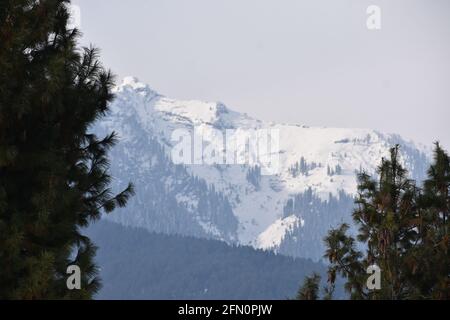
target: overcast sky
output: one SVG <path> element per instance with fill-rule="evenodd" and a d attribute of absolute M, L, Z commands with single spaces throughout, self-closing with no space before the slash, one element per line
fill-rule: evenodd
<path fill-rule="evenodd" d="M 93 44 L 102 49 L 102 60 L 119 78 L 129 75 L 135 76 L 162 94 L 173 98 L 221 101 L 231 108 L 265 120 L 305 124 L 313 126 L 364 127 L 399 133 L 405 137 L 428 144 L 438 138 L 450 150 L 450 0 L 307 0 L 74 0 L 81 10 L 81 30 L 84 34 L 82 44 Z M 366 26 L 366 8 L 373 3 L 381 8 L 381 30 L 368 30 Z"/>

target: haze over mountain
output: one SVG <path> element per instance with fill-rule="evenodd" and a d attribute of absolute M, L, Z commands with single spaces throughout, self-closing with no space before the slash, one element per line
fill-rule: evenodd
<path fill-rule="evenodd" d="M 121 0 L 72 0 L 81 9 L 82 44 L 88 46 L 93 43 L 102 49 L 102 61 L 121 77 L 133 74 L 171 98 L 184 99 L 194 98 L 209 101 L 221 100 L 234 108 L 268 121 L 305 123 L 317 126 L 353 127 L 358 126 L 373 128 L 386 132 L 394 132 L 427 144 L 439 139 L 446 149 L 450 149 L 450 136 L 446 119 L 450 118 L 450 93 L 447 86 L 450 81 L 450 20 L 448 16 L 450 4 L 449 0 L 401 0 L 391 1 L 345 0 L 300 1 L 246 0 L 211 1 L 207 0 L 134 1 L 132 5 Z M 377 5 L 381 10 L 381 30 L 367 30 L 367 7 Z"/>
<path fill-rule="evenodd" d="M 368 129 L 312 127 L 302 124 L 285 124 L 262 121 L 232 110 L 220 102 L 180 101 L 165 97 L 132 77 L 128 77 L 115 89 L 116 97 L 111 106 L 111 113 L 95 128 L 98 133 L 116 130 L 121 140 L 111 153 L 112 172 L 117 187 L 130 180 L 135 182 L 137 193 L 126 208 L 119 210 L 107 218 L 125 225 L 143 227 L 150 231 L 215 239 L 271 250 L 293 256 L 320 259 L 323 253 L 322 239 L 329 228 L 350 219 L 356 187 L 356 171 L 365 170 L 373 175 L 382 157 L 387 156 L 390 146 L 401 144 L 402 160 L 414 179 L 421 180 L 428 162 L 428 149 L 393 134 L 387 134 Z M 265 176 L 259 163 L 245 164 L 184 164 L 173 164 L 172 151 L 177 142 L 173 140 L 173 132 L 180 129 L 202 135 L 204 150 L 223 150 L 223 134 L 231 130 L 236 137 L 249 131 L 265 129 L 269 132 L 278 132 L 279 139 L 277 171 Z"/>

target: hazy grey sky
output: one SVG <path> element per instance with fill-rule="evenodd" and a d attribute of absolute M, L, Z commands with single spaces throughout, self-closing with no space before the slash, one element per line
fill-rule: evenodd
<path fill-rule="evenodd" d="M 84 34 L 83 44 L 91 43 L 101 48 L 103 63 L 120 77 L 133 75 L 167 97 L 221 101 L 231 108 L 265 120 L 305 124 L 313 126 L 366 127 L 388 132 L 397 132 L 408 138 L 428 144 L 437 139 L 450 149 L 450 0 L 440 0 L 238 0 L 74 0 L 81 9 L 81 29 Z M 373 3 L 381 8 L 381 30 L 371 31 L 366 28 L 366 8 Z"/>

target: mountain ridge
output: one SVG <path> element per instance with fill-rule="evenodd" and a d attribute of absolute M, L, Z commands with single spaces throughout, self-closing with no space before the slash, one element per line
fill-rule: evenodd
<path fill-rule="evenodd" d="M 98 125 L 99 132 L 118 131 L 121 141 L 112 153 L 113 174 L 120 183 L 132 172 L 138 180 L 138 205 L 131 205 L 127 215 L 119 214 L 121 223 L 129 225 L 146 225 L 148 220 L 162 221 L 171 220 L 175 225 L 177 219 L 194 220 L 185 224 L 186 229 L 193 229 L 184 233 L 182 224 L 174 231 L 167 221 L 158 227 L 152 225 L 149 230 L 213 238 L 276 251 L 290 255 L 320 259 L 319 252 L 304 254 L 292 248 L 301 247 L 314 247 L 331 223 L 349 222 L 351 211 L 351 198 L 356 192 L 356 172 L 363 169 L 372 174 L 376 174 L 376 167 L 393 145 L 400 143 L 404 165 L 411 170 L 413 178 L 420 180 L 429 161 L 428 150 L 394 134 L 386 134 L 370 129 L 311 127 L 304 125 L 288 125 L 262 121 L 232 110 L 220 102 L 204 102 L 196 100 L 178 100 L 167 98 L 134 78 L 128 76 L 114 91 L 117 97 L 111 105 L 111 113 Z M 221 151 L 229 130 L 236 137 L 252 130 L 276 130 L 279 134 L 279 149 L 276 155 L 279 159 L 279 172 L 271 175 L 262 175 L 259 164 L 173 164 L 173 150 L 176 144 L 172 135 L 174 131 L 181 129 L 201 136 L 203 145 L 210 150 Z M 166 200 L 152 200 L 155 207 L 160 208 L 173 201 L 173 208 L 161 210 L 158 218 L 150 209 L 146 199 L 158 193 L 172 193 Z M 156 189 L 150 190 L 150 183 L 162 184 Z M 308 228 L 316 231 L 305 239 L 305 234 L 309 234 Z M 316 207 L 311 207 L 304 199 L 308 198 Z M 328 205 L 334 202 L 336 214 Z M 321 251 L 319 246 L 313 251 Z M 295 202 L 289 207 L 289 201 Z"/>

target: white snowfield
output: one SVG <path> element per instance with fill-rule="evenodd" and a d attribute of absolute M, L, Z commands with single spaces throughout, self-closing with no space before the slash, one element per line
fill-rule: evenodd
<path fill-rule="evenodd" d="M 304 227 L 304 220 L 299 218 L 295 215 L 291 215 L 282 219 L 278 219 L 259 235 L 257 239 L 257 243 L 258 247 L 266 249 L 276 249 L 281 243 L 284 239 L 285 235 L 296 227 Z"/>
<path fill-rule="evenodd" d="M 233 129 L 238 130 L 263 129 L 278 129 L 280 134 L 279 149 L 279 173 L 272 175 L 264 175 L 260 177 L 259 185 L 252 184 L 247 177 L 249 165 L 187 165 L 189 172 L 205 180 L 228 197 L 235 215 L 239 221 L 238 242 L 265 249 L 273 249 L 280 245 L 286 233 L 294 227 L 308 228 L 308 222 L 294 215 L 286 216 L 282 211 L 289 198 L 310 188 L 325 201 L 330 194 L 338 196 L 340 189 L 348 194 L 356 194 L 356 171 L 363 169 L 370 173 L 374 173 L 382 157 L 388 156 L 389 148 L 400 142 L 403 149 L 429 155 L 428 149 L 401 138 L 397 135 L 385 134 L 369 129 L 310 127 L 303 125 L 267 123 L 229 109 L 223 103 L 195 101 L 180 101 L 164 97 L 133 77 L 126 77 L 115 90 L 117 99 L 112 103 L 108 126 L 119 132 L 122 143 L 127 143 L 127 139 L 131 139 L 116 120 L 120 114 L 137 113 L 137 124 L 150 136 L 154 137 L 162 144 L 169 156 L 174 143 L 171 139 L 173 131 L 180 128 L 188 130 L 201 128 L 205 145 L 218 142 L 213 137 L 217 130 Z M 414 170 L 416 165 L 410 153 L 405 152 L 402 159 L 407 167 Z M 302 172 L 294 172 L 292 168 L 302 162 L 307 165 Z M 214 226 L 205 226 L 213 233 L 218 233 Z M 190 201 L 181 196 L 179 201 Z M 145 167 L 149 164 L 141 163 Z"/>

